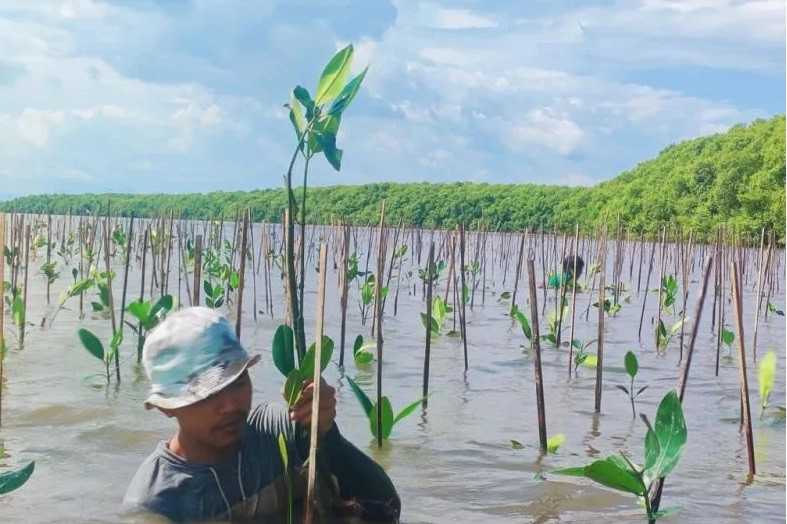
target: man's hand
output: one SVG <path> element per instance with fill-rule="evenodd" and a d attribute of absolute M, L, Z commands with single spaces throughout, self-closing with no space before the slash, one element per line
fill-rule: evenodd
<path fill-rule="evenodd" d="M 320 388 L 320 397 L 318 417 L 318 434 L 321 436 L 332 428 L 336 415 L 336 407 L 335 388 L 327 384 L 324 379 L 321 379 Z M 314 391 L 314 385 L 312 381 L 306 381 L 299 401 L 290 410 L 290 419 L 297 422 L 302 426 L 307 428 L 311 428 L 312 403 Z"/>

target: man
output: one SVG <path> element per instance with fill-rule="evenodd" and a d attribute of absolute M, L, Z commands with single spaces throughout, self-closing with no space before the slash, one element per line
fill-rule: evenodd
<path fill-rule="evenodd" d="M 288 484 L 292 490 L 296 515 L 302 511 L 306 488 L 304 462 L 308 455 L 308 431 L 300 428 L 310 428 L 313 384 L 309 383 L 300 402 L 288 413 L 285 407 L 263 404 L 251 409 L 252 387 L 248 369 L 259 361 L 260 355 L 250 356 L 242 346 L 226 319 L 212 308 L 190 307 L 169 315 L 148 337 L 143 348 L 143 363 L 152 388 L 145 404 L 177 420 L 179 430 L 170 440 L 161 442 L 142 464 L 133 478 L 124 499 L 124 507 L 155 513 L 175 522 L 252 520 L 256 522 L 283 522 L 288 509 Z M 392 483 L 382 468 L 342 437 L 335 423 L 335 390 L 323 382 L 321 386 L 318 423 L 320 453 L 318 464 L 320 481 L 318 495 L 320 507 L 337 516 L 356 516 L 366 520 L 397 521 L 400 513 L 400 500 Z M 279 446 L 279 434 L 284 435 L 289 466 L 286 472 Z M 323 512 L 322 521 L 329 520 Z"/>

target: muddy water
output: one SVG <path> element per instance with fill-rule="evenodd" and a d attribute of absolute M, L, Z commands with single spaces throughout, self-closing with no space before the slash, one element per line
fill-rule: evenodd
<path fill-rule="evenodd" d="M 606 320 L 602 414 L 593 415 L 595 369 L 581 366 L 577 377 L 567 380 L 567 349 L 543 349 L 543 365 L 548 433 L 566 435 L 558 454 L 539 457 L 532 353 L 506 314 L 508 306 L 488 295 L 485 306 L 468 310 L 469 371 L 464 373 L 461 340 L 443 336 L 433 345 L 430 384 L 433 394 L 427 410 L 417 412 L 397 425 L 389 443 L 380 450 L 371 439 L 366 418 L 335 365 L 328 368 L 327 379 L 338 386 L 338 421 L 342 433 L 385 466 L 403 499 L 402 522 L 638 522 L 643 512 L 634 499 L 578 479 L 548 475 L 546 481 L 536 479 L 537 473 L 587 463 L 597 457 L 623 451 L 642 463 L 644 425 L 632 419 L 629 401 L 614 385 L 628 383 L 622 364 L 625 351 L 634 350 L 641 361 L 637 384 L 651 384 L 638 400 L 637 408 L 653 417 L 661 397 L 677 384 L 679 369 L 677 340 L 664 355 L 653 350 L 651 318 L 656 314 L 656 294 L 649 295 L 641 343 L 636 337 L 643 294 L 635 291 L 617 316 Z M 143 409 L 147 381 L 134 369 L 135 347 L 129 334 L 121 349 L 123 374 L 121 388 L 93 386 L 102 379 L 84 377 L 104 370 L 79 344 L 75 331 L 81 325 L 107 336 L 110 321 L 89 313 L 80 322 L 75 301 L 61 312 L 51 328 L 38 328 L 39 320 L 54 309 L 47 306 L 41 275 L 31 274 L 28 319 L 34 323 L 23 350 L 12 349 L 6 361 L 7 386 L 3 396 L 3 424 L 0 436 L 7 454 L 1 466 L 19 466 L 35 458 L 37 467 L 30 481 L 17 491 L 0 498 L 0 522 L 131 522 L 118 511 L 123 493 L 137 466 L 159 441 L 174 432 L 173 422 L 159 413 Z M 683 458 L 666 483 L 662 507 L 682 506 L 682 511 L 665 522 L 776 522 L 785 519 L 785 425 L 754 421 L 757 476 L 748 482 L 745 439 L 739 429 L 739 378 L 736 358 L 723 358 L 718 378 L 714 375 L 715 341 L 711 332 L 709 295 L 700 329 L 684 404 L 689 435 Z M 418 316 L 425 309 L 420 296 L 410 296 L 402 284 L 397 317 L 390 302 L 385 320 L 384 387 L 396 411 L 420 395 L 424 332 Z M 270 359 L 269 341 L 284 312 L 279 279 L 275 279 L 275 314 L 252 317 L 251 282 L 247 282 L 242 339 L 251 351 L 264 354 L 263 362 L 252 370 L 256 403 L 276 399 L 283 380 Z M 785 317 L 761 318 L 758 348 L 777 350 L 779 367 L 772 404 L 785 405 Z M 340 314 L 334 272 L 329 277 L 326 331 L 338 342 Z M 345 372 L 369 392 L 375 391 L 376 364 L 358 369 L 349 357 Z M 361 332 L 368 338 L 370 325 L 361 326 L 354 289 L 348 316 L 348 341 Z M 591 308 L 590 320 L 576 319 L 576 339 L 596 339 L 598 310 Z M 745 286 L 746 343 L 751 346 L 754 277 Z M 753 416 L 759 413 L 756 373 L 749 361 Z M 496 282 L 487 284 L 498 293 L 511 288 L 512 266 L 505 287 L 501 283 L 502 268 L 496 268 Z M 688 310 L 693 314 L 699 269 L 694 270 Z M 139 268 L 133 268 L 130 281 L 131 296 L 138 295 Z M 307 286 L 308 318 L 313 320 L 314 284 Z M 784 282 L 772 302 L 785 307 Z M 588 294 L 577 297 L 577 314 L 588 306 Z M 53 301 L 65 284 L 64 277 L 53 287 Z M 258 309 L 263 309 L 262 284 L 258 284 Z M 511 449 L 511 438 L 524 443 L 524 449 Z"/>

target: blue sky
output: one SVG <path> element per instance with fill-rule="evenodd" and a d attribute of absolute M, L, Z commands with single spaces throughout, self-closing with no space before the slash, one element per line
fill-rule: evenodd
<path fill-rule="evenodd" d="M 283 106 L 296 83 L 313 89 L 324 63 L 347 42 L 355 45 L 354 71 L 370 66 L 364 86 L 343 119 L 338 142 L 345 151 L 341 173 L 334 172 L 324 160 L 317 162 L 309 182 L 320 185 L 377 181 L 469 181 L 587 185 L 610 178 L 652 156 L 674 141 L 724 130 L 734 124 L 785 112 L 785 3 L 781 0 L 636 0 L 585 2 L 550 0 L 270 0 L 248 1 L 128 0 L 4 0 L 0 5 L 0 170 L 0 197 L 57 192 L 184 192 L 279 187 L 295 140 Z"/>

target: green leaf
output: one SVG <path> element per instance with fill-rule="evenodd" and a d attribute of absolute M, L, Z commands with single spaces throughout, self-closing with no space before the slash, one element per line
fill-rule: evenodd
<path fill-rule="evenodd" d="M 79 295 L 90 288 L 94 285 L 94 281 L 91 279 L 85 279 L 75 283 L 73 286 L 70 286 L 68 294 L 71 298 Z"/>
<path fill-rule="evenodd" d="M 582 349 L 582 341 L 578 339 L 573 339 L 571 343 L 572 346 L 577 349 L 580 350 Z"/>
<path fill-rule="evenodd" d="M 295 405 L 299 399 L 303 388 L 304 377 L 297 368 L 293 368 L 287 376 L 285 382 L 284 393 L 288 406 L 291 407 Z"/>
<path fill-rule="evenodd" d="M 553 471 L 553 473 L 576 476 L 583 476 L 605 486 L 622 491 L 638 495 L 642 495 L 646 492 L 646 488 L 641 479 L 630 472 L 627 468 L 623 468 L 615 457 L 609 457 L 606 459 L 598 460 L 583 468 L 567 468 Z"/>
<path fill-rule="evenodd" d="M 667 508 L 656 512 L 651 516 L 655 519 L 668 518 L 672 517 L 676 515 L 680 512 L 682 508 L 681 506 Z"/>
<path fill-rule="evenodd" d="M 354 354 L 354 359 L 357 365 L 364 365 L 370 363 L 374 357 L 372 353 L 366 350 L 362 350 Z"/>
<path fill-rule="evenodd" d="M 91 301 L 91 303 L 92 311 L 97 312 L 103 311 L 106 307 L 102 304 L 94 301 Z"/>
<path fill-rule="evenodd" d="M 327 160 L 336 171 L 340 171 L 343 151 L 336 147 L 336 135 L 331 132 L 319 133 L 321 132 L 314 132 L 314 135 L 324 153 Z"/>
<path fill-rule="evenodd" d="M 131 315 L 140 321 L 140 323 L 144 323 L 147 319 L 149 315 L 150 309 L 150 302 L 148 301 L 140 302 L 139 300 L 135 300 L 127 306 L 126 311 Z"/>
<path fill-rule="evenodd" d="M 355 339 L 353 346 L 353 355 L 357 354 L 363 345 L 364 340 L 363 336 L 359 334 Z"/>
<path fill-rule="evenodd" d="M 317 138 L 317 134 L 326 134 L 330 133 L 335 136 L 337 135 L 341 120 L 340 117 L 329 116 L 318 121 L 313 127 L 311 132 L 308 137 L 308 147 L 311 154 L 316 154 L 323 151 L 322 145 L 320 143 Z M 357 272 L 357 260 L 354 266 Z M 352 265 L 352 258 L 351 260 L 351 267 Z"/>
<path fill-rule="evenodd" d="M 98 359 L 103 361 L 104 359 L 105 353 L 103 345 L 99 339 L 90 331 L 84 328 L 80 328 L 78 331 L 78 335 L 83 346 L 94 356 Z"/>
<path fill-rule="evenodd" d="M 21 295 L 17 295 L 13 300 L 11 310 L 12 308 L 12 320 L 14 325 L 21 328 L 25 323 L 25 305 Z"/>
<path fill-rule="evenodd" d="M 649 478 L 653 479 L 663 477 L 669 474 L 677 464 L 687 439 L 687 432 L 681 404 L 676 392 L 672 389 L 662 400 L 657 410 L 654 430 L 649 430 L 646 439 L 646 455 L 645 468 Z M 658 453 L 651 448 L 655 448 L 654 436 L 658 444 Z"/>
<path fill-rule="evenodd" d="M 312 119 L 314 114 L 315 105 L 308 92 L 304 87 L 300 86 L 296 86 L 293 91 L 293 95 L 306 109 L 306 119 L 309 123 Z"/>
<path fill-rule="evenodd" d="M 274 335 L 272 345 L 272 356 L 276 367 L 285 377 L 288 376 L 295 366 L 293 334 L 292 328 L 284 323 L 278 326 Z"/>
<path fill-rule="evenodd" d="M 547 449 L 548 453 L 556 453 L 559 448 L 565 440 L 565 436 L 563 434 L 559 434 L 547 440 Z"/>
<path fill-rule="evenodd" d="M 511 293 L 507 291 L 505 291 L 501 293 L 500 298 L 505 300 L 510 299 L 511 295 Z"/>
<path fill-rule="evenodd" d="M 774 385 L 777 361 L 776 353 L 773 351 L 769 351 L 763 356 L 758 365 L 758 378 L 759 394 L 763 411 L 768 405 L 769 396 Z"/>
<path fill-rule="evenodd" d="M 374 407 L 374 405 L 367 395 L 363 391 L 355 382 L 355 381 L 348 376 L 344 378 L 346 378 L 352 390 L 362 407 L 365 413 L 369 416 Z"/>
<path fill-rule="evenodd" d="M 205 293 L 206 297 L 213 297 L 213 288 L 210 282 L 206 280 L 203 283 L 203 289 Z"/>
<path fill-rule="evenodd" d="M 159 316 L 162 311 L 165 316 L 169 311 L 171 311 L 174 305 L 174 299 L 172 295 L 164 295 L 154 304 L 150 312 L 150 316 L 154 317 Z"/>
<path fill-rule="evenodd" d="M 530 326 L 528 321 L 525 315 L 518 311 L 515 314 L 515 315 L 523 331 L 523 333 L 528 340 L 530 340 L 532 334 Z"/>
<path fill-rule="evenodd" d="M 300 140 L 304 131 L 303 114 L 301 106 L 293 94 L 291 94 L 289 105 L 289 118 L 295 130 L 297 138 Z"/>
<path fill-rule="evenodd" d="M 433 316 L 429 321 L 430 331 L 435 334 L 439 333 L 439 325 Z M 425 313 L 421 313 L 420 316 L 422 324 L 425 328 L 427 325 L 427 317 Z"/>
<path fill-rule="evenodd" d="M 625 355 L 624 359 L 625 367 L 627 373 L 631 378 L 635 377 L 638 371 L 638 361 L 636 355 L 632 351 L 628 351 Z"/>
<path fill-rule="evenodd" d="M 6 473 L 0 474 L 0 495 L 8 493 L 17 489 L 26 483 L 34 471 L 35 461 L 32 461 L 24 467 L 20 469 Z"/>
<path fill-rule="evenodd" d="M 731 346 L 735 340 L 735 336 L 733 332 L 729 331 L 725 328 L 722 328 L 722 339 L 723 343 L 729 346 Z"/>
<path fill-rule="evenodd" d="M 278 445 L 280 456 L 282 460 L 284 466 L 284 470 L 287 471 L 289 463 L 288 460 L 288 454 L 286 445 L 286 441 L 283 433 L 279 433 L 278 438 Z"/>
<path fill-rule="evenodd" d="M 649 387 L 649 385 L 646 385 L 639 389 L 635 395 L 635 397 L 637 397 Z"/>
<path fill-rule="evenodd" d="M 625 386 L 621 385 L 616 385 L 617 388 L 623 392 L 628 396 L 629 395 L 629 391 L 628 390 Z"/>
<path fill-rule="evenodd" d="M 353 46 L 349 44 L 333 56 L 324 69 L 319 80 L 315 94 L 315 105 L 321 105 L 331 100 L 342 91 L 342 86 L 348 76 L 353 56 Z"/>
<path fill-rule="evenodd" d="M 308 349 L 300 363 L 299 367 L 304 380 L 312 380 L 314 373 L 314 364 L 316 352 L 316 340 Z M 332 354 L 334 345 L 333 341 L 330 337 L 323 335 L 322 340 L 320 365 L 320 369 L 324 370 L 330 361 Z"/>
<path fill-rule="evenodd" d="M 424 398 L 423 397 L 413 402 L 406 407 L 394 418 L 393 423 L 394 425 L 401 420 L 406 417 L 413 413 L 417 408 L 423 402 Z"/>
<path fill-rule="evenodd" d="M 368 65 L 362 72 L 345 85 L 338 97 L 333 102 L 328 110 L 328 115 L 333 116 L 340 116 L 346 109 L 352 101 L 358 92 L 368 70 Z"/>
<path fill-rule="evenodd" d="M 107 284 L 103 282 L 98 282 L 97 286 L 99 290 L 99 296 L 102 304 L 109 307 L 109 294 Z"/>
<path fill-rule="evenodd" d="M 598 359 L 597 355 L 593 354 L 587 354 L 581 364 L 582 364 L 588 367 L 596 367 L 598 363 Z"/>
<path fill-rule="evenodd" d="M 522 449 L 524 448 L 523 444 L 516 440 L 511 439 L 510 442 L 512 449 Z"/>
<path fill-rule="evenodd" d="M 385 440 L 390 436 L 394 422 L 392 406 L 387 396 L 382 396 L 380 399 L 380 408 L 382 420 L 381 419 L 382 439 Z M 369 415 L 369 418 L 371 430 L 374 437 L 378 437 L 377 428 L 377 414 L 378 406 L 375 404 Z"/>

